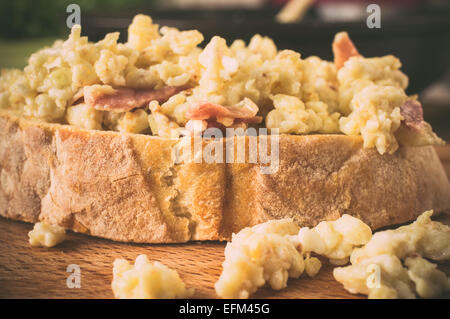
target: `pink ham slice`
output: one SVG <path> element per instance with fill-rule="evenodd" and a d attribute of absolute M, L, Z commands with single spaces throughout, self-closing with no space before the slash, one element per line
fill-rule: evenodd
<path fill-rule="evenodd" d="M 400 106 L 400 112 L 403 117 L 403 122 L 407 127 L 412 129 L 416 131 L 420 131 L 422 129 L 424 121 L 423 114 L 422 104 L 418 101 L 409 99 L 404 104 Z"/>
<path fill-rule="evenodd" d="M 343 67 L 345 62 L 350 58 L 354 56 L 361 56 L 355 46 L 346 32 L 338 32 L 335 37 L 332 45 L 332 49 L 334 57 L 334 63 L 336 67 L 336 71 Z"/>
<path fill-rule="evenodd" d="M 206 120 L 215 118 L 220 117 L 232 118 L 241 122 L 250 123 L 258 123 L 262 122 L 262 116 L 256 116 L 258 109 L 254 110 L 249 108 L 243 107 L 228 106 L 224 106 L 217 104 L 206 102 L 202 102 L 200 103 L 194 104 L 187 110 L 186 115 L 187 119 L 200 120 Z"/>
<path fill-rule="evenodd" d="M 161 103 L 165 102 L 172 96 L 180 92 L 189 88 L 190 87 L 185 85 L 176 87 L 172 86 L 167 86 L 157 90 L 151 89 L 144 89 L 136 90 L 128 88 L 116 88 L 114 93 L 110 94 L 90 94 L 85 91 L 84 94 L 84 99 L 85 103 L 98 110 L 116 112 L 127 112 L 146 105 L 151 101 L 155 100 Z"/>

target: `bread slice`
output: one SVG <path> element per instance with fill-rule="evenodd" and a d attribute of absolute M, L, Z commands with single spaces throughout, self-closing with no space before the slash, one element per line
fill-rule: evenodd
<path fill-rule="evenodd" d="M 7 111 L 0 111 L 0 216 L 28 222 L 47 221 L 75 231 L 119 241 L 146 243 L 169 243 L 193 240 L 229 240 L 232 233 L 249 226 L 272 219 L 291 217 L 301 226 L 313 226 L 323 220 L 333 220 L 346 213 L 360 218 L 374 229 L 415 219 L 423 211 L 430 209 L 440 212 L 450 210 L 450 185 L 443 168 L 433 147 L 402 147 L 393 155 L 381 155 L 374 149 L 363 149 L 361 137 L 340 135 L 309 135 L 305 136 L 281 135 L 279 142 L 279 170 L 272 174 L 262 174 L 261 164 L 246 163 L 173 163 L 172 148 L 180 140 L 108 131 L 91 131 L 65 125 L 47 123 L 18 117 Z"/>

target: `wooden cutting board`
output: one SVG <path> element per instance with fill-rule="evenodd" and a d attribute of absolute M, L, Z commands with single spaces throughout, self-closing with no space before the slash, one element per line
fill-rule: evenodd
<path fill-rule="evenodd" d="M 140 254 L 147 254 L 150 259 L 159 261 L 176 270 L 188 286 L 196 289 L 195 298 L 217 298 L 213 287 L 221 272 L 221 266 L 225 244 L 216 242 L 160 245 L 119 243 L 70 232 L 66 241 L 54 248 L 32 248 L 28 243 L 28 233 L 34 225 L 0 218 L 0 298 L 114 298 L 110 286 L 112 278 L 112 264 L 115 258 L 125 258 L 132 262 Z M 333 266 L 325 262 L 320 272 L 314 279 L 304 275 L 298 279 L 290 279 L 287 288 L 280 291 L 274 291 L 268 288 L 261 289 L 252 297 L 259 298 L 360 298 L 364 297 L 350 294 L 343 289 L 342 285 L 333 279 L 332 272 Z M 81 272 L 81 288 L 67 288 L 66 280 L 70 274 L 66 271 L 69 264 L 79 265 Z M 436 148 L 437 149 L 447 173 L 450 177 L 450 146 Z M 450 215 L 439 218 L 450 225 Z M 449 274 L 450 268 L 447 264 L 445 271 Z"/>

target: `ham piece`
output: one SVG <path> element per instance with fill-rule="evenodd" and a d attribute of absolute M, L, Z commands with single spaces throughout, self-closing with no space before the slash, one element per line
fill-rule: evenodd
<path fill-rule="evenodd" d="M 217 104 L 206 102 L 203 102 L 194 104 L 187 110 L 186 115 L 187 119 L 198 120 L 207 120 L 217 118 L 230 118 L 235 119 L 240 121 L 238 122 L 253 123 L 259 123 L 263 120 L 261 116 L 255 116 L 258 110 L 249 108 L 248 107 L 224 106 Z"/>
<path fill-rule="evenodd" d="M 341 32 L 336 34 L 332 45 L 332 49 L 334 57 L 334 63 L 336 67 L 336 71 L 343 67 L 345 62 L 350 58 L 354 56 L 361 56 L 355 46 L 346 32 Z"/>
<path fill-rule="evenodd" d="M 422 106 L 420 102 L 416 100 L 408 99 L 404 104 L 400 106 L 400 113 L 403 118 L 403 122 L 407 127 L 416 131 L 420 131 L 422 129 L 424 121 L 423 115 L 423 111 Z"/>
<path fill-rule="evenodd" d="M 129 88 L 116 88 L 110 92 L 91 90 L 84 90 L 84 99 L 85 103 L 98 110 L 116 112 L 127 112 L 146 105 L 151 101 L 155 100 L 161 103 L 165 102 L 172 96 L 180 92 L 189 88 L 190 87 L 186 86 L 167 86 L 157 90 L 151 89 L 141 89 L 137 90 Z"/>

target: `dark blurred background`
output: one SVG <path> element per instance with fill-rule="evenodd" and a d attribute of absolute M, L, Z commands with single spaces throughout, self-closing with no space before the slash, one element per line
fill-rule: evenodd
<path fill-rule="evenodd" d="M 348 31 L 361 53 L 367 56 L 394 54 L 400 58 L 403 64 L 403 71 L 411 78 L 408 93 L 419 93 L 424 106 L 425 117 L 441 137 L 450 142 L 450 0 L 310 0 L 302 19 L 289 23 L 278 23 L 275 17 L 288 0 L 71 0 L 52 1 L 48 0 L 0 0 L 0 67 L 24 67 L 28 55 L 45 45 L 51 45 L 55 39 L 67 37 L 69 30 L 66 25 L 66 9 L 68 4 L 74 3 L 80 5 L 82 32 L 93 41 L 99 41 L 107 32 L 121 31 L 121 41 L 126 41 L 126 29 L 135 13 L 150 14 L 156 23 L 186 29 L 197 29 L 205 35 L 205 44 L 214 35 L 221 35 L 230 43 L 233 39 L 241 38 L 248 41 L 254 33 L 258 33 L 273 38 L 280 49 L 294 49 L 304 56 L 315 55 L 331 60 L 331 42 L 335 33 L 344 30 Z M 381 29 L 369 29 L 365 23 L 369 14 L 366 10 L 369 3 L 377 3 L 381 9 Z"/>

